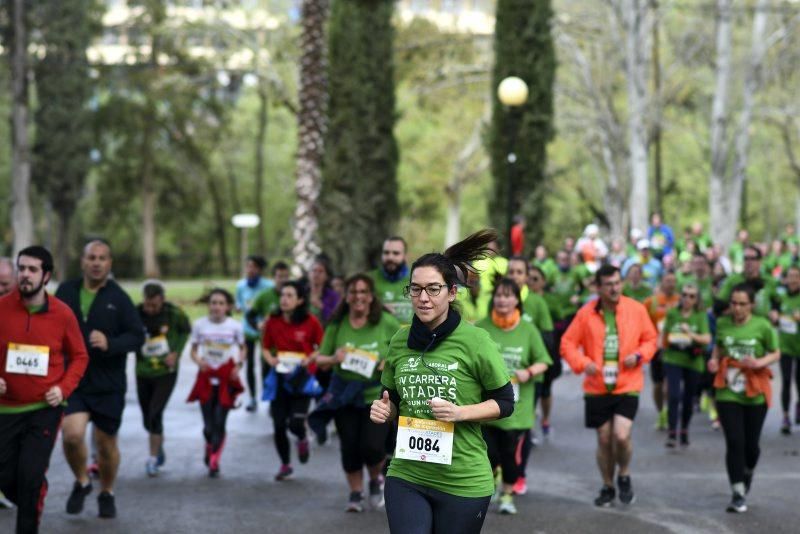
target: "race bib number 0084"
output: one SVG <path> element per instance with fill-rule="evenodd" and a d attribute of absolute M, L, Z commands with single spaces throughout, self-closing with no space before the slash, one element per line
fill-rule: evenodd
<path fill-rule="evenodd" d="M 428 463 L 451 465 L 452 459 L 454 428 L 454 423 L 402 416 L 399 419 L 395 457 L 404 459 Z"/>

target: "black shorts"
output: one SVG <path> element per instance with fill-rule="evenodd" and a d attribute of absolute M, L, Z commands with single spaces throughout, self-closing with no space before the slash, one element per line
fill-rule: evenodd
<path fill-rule="evenodd" d="M 110 436 L 115 436 L 120 428 L 125 404 L 125 393 L 86 394 L 74 391 L 67 401 L 67 406 L 64 412 L 66 416 L 76 413 L 84 412 L 89 414 L 90 420 L 98 429 Z"/>
<path fill-rule="evenodd" d="M 633 421 L 638 410 L 639 396 L 624 395 L 609 395 L 585 396 L 585 426 L 588 428 L 598 428 L 613 418 L 614 415 L 619 415 Z"/>
<path fill-rule="evenodd" d="M 662 350 L 658 349 L 650 363 L 650 373 L 651 379 L 653 383 L 662 383 L 665 379 L 665 374 L 663 361 L 662 354 Z"/>

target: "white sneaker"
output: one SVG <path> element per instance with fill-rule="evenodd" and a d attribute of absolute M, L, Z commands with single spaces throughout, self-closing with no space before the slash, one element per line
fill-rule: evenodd
<path fill-rule="evenodd" d="M 369 501 L 371 508 L 377 510 L 385 506 L 383 487 L 383 484 L 379 477 L 379 479 L 369 481 Z"/>

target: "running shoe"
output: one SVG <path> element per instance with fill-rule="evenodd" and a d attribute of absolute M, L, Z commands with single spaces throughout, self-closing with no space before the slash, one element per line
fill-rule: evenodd
<path fill-rule="evenodd" d="M 256 398 L 251 398 L 249 402 L 246 407 L 246 411 L 251 413 L 256 411 L 257 409 L 257 403 L 255 399 Z"/>
<path fill-rule="evenodd" d="M 85 498 L 92 492 L 92 484 L 90 482 L 83 486 L 77 481 L 74 482 L 73 489 L 66 504 L 66 514 L 79 514 L 83 509 Z"/>
<path fill-rule="evenodd" d="M 711 421 L 711 428 L 716 431 L 717 431 L 722 427 L 718 418 L 716 418 Z"/>
<path fill-rule="evenodd" d="M 219 461 L 221 454 L 217 453 L 215 454 L 211 454 L 209 460 L 209 478 L 218 478 L 220 470 Z"/>
<path fill-rule="evenodd" d="M 308 439 L 304 439 L 297 442 L 297 451 L 299 460 L 301 464 L 307 463 L 310 455 L 310 447 Z"/>
<path fill-rule="evenodd" d="M 290 464 L 283 464 L 280 468 L 278 473 L 274 476 L 276 481 L 282 481 L 288 479 L 293 474 L 293 470 Z"/>
<path fill-rule="evenodd" d="M 164 451 L 163 446 L 160 446 L 158 451 L 156 464 L 159 468 L 160 467 L 164 465 L 166 460 L 166 456 Z"/>
<path fill-rule="evenodd" d="M 503 494 L 500 499 L 500 503 L 498 509 L 499 513 L 506 515 L 513 515 L 517 514 L 517 510 L 513 501 L 513 494 Z"/>
<path fill-rule="evenodd" d="M 543 421 L 541 425 L 542 434 L 545 439 L 549 437 L 551 428 L 550 429 L 550 424 Z"/>
<path fill-rule="evenodd" d="M 526 495 L 528 491 L 528 487 L 527 486 L 525 477 L 519 477 L 513 486 L 513 493 L 517 495 Z"/>
<path fill-rule="evenodd" d="M 677 436 L 675 432 L 676 431 L 669 431 L 668 437 L 666 441 L 665 446 L 668 448 L 673 449 L 676 447 L 677 443 Z"/>
<path fill-rule="evenodd" d="M 540 445 L 540 441 L 535 432 L 532 428 L 530 434 L 530 443 L 533 448 L 535 448 L 539 446 Z"/>
<path fill-rule="evenodd" d="M 714 421 L 718 421 L 718 412 L 715 406 L 716 405 L 711 404 L 709 408 L 708 413 L 709 421 L 714 422 Z"/>
<path fill-rule="evenodd" d="M 1 492 L 0 493 L 0 509 L 10 509 L 14 508 L 14 505 L 10 501 L 6 499 L 5 495 Z"/>
<path fill-rule="evenodd" d="M 660 431 L 666 430 L 668 427 L 668 419 L 667 410 L 665 406 L 659 413 L 657 422 L 655 428 Z"/>
<path fill-rule="evenodd" d="M 615 490 L 612 486 L 608 486 L 604 485 L 600 492 L 598 496 L 594 501 L 595 506 L 602 507 L 610 507 L 613 505 L 616 494 Z"/>
<path fill-rule="evenodd" d="M 685 448 L 689 446 L 689 444 L 688 431 L 684 430 L 683 429 L 680 433 L 680 447 Z"/>
<path fill-rule="evenodd" d="M 791 424 L 789 416 L 785 416 L 782 423 L 781 428 L 780 430 L 783 435 L 790 435 L 791 433 Z"/>
<path fill-rule="evenodd" d="M 99 468 L 98 464 L 94 459 L 87 467 L 87 473 L 90 478 L 99 479 Z"/>
<path fill-rule="evenodd" d="M 158 476 L 159 472 L 158 464 L 156 459 L 150 458 L 146 461 L 146 473 L 150 478 Z"/>
<path fill-rule="evenodd" d="M 617 485 L 619 493 L 619 498 L 621 503 L 628 505 L 635 503 L 635 495 L 633 490 L 630 476 L 617 476 Z"/>
<path fill-rule="evenodd" d="M 743 513 L 747 511 L 747 507 L 745 497 L 738 493 L 733 493 L 731 502 L 726 509 L 727 512 L 736 513 Z"/>
<path fill-rule="evenodd" d="M 115 498 L 113 494 L 107 491 L 103 491 L 98 496 L 98 516 L 101 518 L 106 518 L 108 519 L 116 517 L 116 513 Z"/>
<path fill-rule="evenodd" d="M 351 513 L 358 513 L 363 512 L 363 495 L 359 492 L 351 492 L 348 501 L 345 511 Z"/>
<path fill-rule="evenodd" d="M 379 477 L 379 479 L 369 481 L 369 501 L 371 508 L 376 510 L 382 508 L 384 504 L 383 484 Z"/>
<path fill-rule="evenodd" d="M 700 397 L 699 408 L 702 412 L 706 412 L 710 410 L 711 406 L 710 396 L 705 392 L 703 392 Z"/>

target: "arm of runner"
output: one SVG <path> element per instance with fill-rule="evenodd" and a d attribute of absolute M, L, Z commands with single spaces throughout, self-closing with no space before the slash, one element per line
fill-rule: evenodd
<path fill-rule="evenodd" d="M 121 323 L 125 325 L 125 331 L 115 337 L 107 336 L 108 352 L 112 354 L 125 354 L 129 352 L 135 352 L 141 348 L 145 340 L 145 329 L 138 312 L 130 300 L 126 295 L 125 298 L 118 299 L 117 307 L 122 315 Z"/>
<path fill-rule="evenodd" d="M 717 345 L 713 345 L 712 353 L 707 363 L 707 368 L 710 373 L 716 373 L 719 368 L 719 351 Z"/>
<path fill-rule="evenodd" d="M 7 385 L 4 379 L 0 378 L 0 396 L 4 395 L 6 393 L 7 389 Z"/>
<path fill-rule="evenodd" d="M 395 404 L 391 399 L 391 397 L 396 396 L 399 398 L 396 391 L 390 390 L 384 388 L 381 398 L 373 401 L 370 410 L 370 417 L 371 421 L 377 424 L 383 424 L 397 417 L 397 409 Z"/>
<path fill-rule="evenodd" d="M 190 356 L 193 361 L 198 365 L 201 371 L 205 371 L 209 368 L 206 363 L 200 355 L 198 350 L 199 346 L 197 343 L 192 343 L 190 351 Z"/>
<path fill-rule="evenodd" d="M 583 322 L 579 313 L 568 328 L 561 339 L 560 354 L 574 372 L 578 374 L 586 371 L 589 376 L 593 376 L 596 367 L 591 359 L 580 349 L 583 326 Z M 592 366 L 591 370 L 586 367 Z"/>

